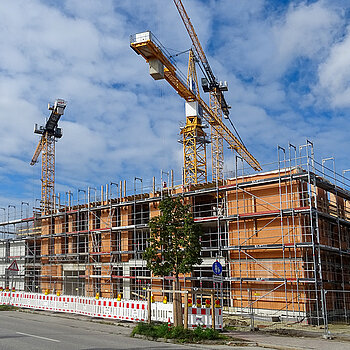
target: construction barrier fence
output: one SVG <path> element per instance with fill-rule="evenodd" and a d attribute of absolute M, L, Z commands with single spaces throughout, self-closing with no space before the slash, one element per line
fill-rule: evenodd
<path fill-rule="evenodd" d="M 30 308 L 40 310 L 55 312 L 73 313 L 91 317 L 112 319 L 128 321 L 132 322 L 147 321 L 148 317 L 148 306 L 147 301 L 122 300 L 103 298 L 98 299 L 90 297 L 68 296 L 46 295 L 36 293 L 22 292 L 8 292 L 4 291 L 0 293 L 0 305 L 10 305 L 23 308 Z M 203 308 L 189 307 L 188 318 L 188 325 L 190 329 L 199 326 L 205 328 L 212 326 L 211 308 Z M 173 323 L 173 306 L 171 302 L 166 304 L 159 302 L 152 303 L 151 318 L 154 321 Z M 222 329 L 223 325 L 222 308 L 215 308 L 215 329 Z"/>

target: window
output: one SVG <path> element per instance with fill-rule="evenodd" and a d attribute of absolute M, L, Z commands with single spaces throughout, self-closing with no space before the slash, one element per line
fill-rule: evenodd
<path fill-rule="evenodd" d="M 99 229 L 101 225 L 100 226 L 101 222 L 101 210 L 97 210 L 93 212 L 92 211 L 93 225 L 94 229 Z"/>
<path fill-rule="evenodd" d="M 132 207 L 133 209 L 132 216 L 132 220 L 133 224 L 138 225 L 143 224 L 147 224 L 149 221 L 149 204 L 147 203 L 145 204 L 136 204 Z"/>
<path fill-rule="evenodd" d="M 131 281 L 130 279 L 131 297 L 132 299 L 141 300 L 146 300 L 147 296 L 147 286 L 151 283 L 151 279 L 148 277 L 151 277 L 151 272 L 145 267 L 131 267 L 130 269 Z"/>
<path fill-rule="evenodd" d="M 68 252 L 68 237 L 69 236 L 65 235 L 61 238 L 62 245 L 62 249 L 61 247 L 62 253 L 63 254 L 67 254 Z"/>
<path fill-rule="evenodd" d="M 78 239 L 78 245 L 79 261 L 82 262 L 87 262 L 88 254 L 87 256 L 88 250 L 88 238 L 87 234 L 81 234 L 77 237 Z"/>
<path fill-rule="evenodd" d="M 135 259 L 142 259 L 142 257 L 143 253 L 147 246 L 148 238 L 149 240 L 150 234 L 149 229 L 142 229 L 140 230 L 136 230 L 134 231 L 134 235 L 132 243 L 132 250 L 136 251 L 135 252 Z"/>
<path fill-rule="evenodd" d="M 117 207 L 112 209 L 112 227 L 119 227 L 121 224 L 121 218 L 120 211 L 120 207 Z"/>
<path fill-rule="evenodd" d="M 111 248 L 112 260 L 113 262 L 117 262 L 121 261 L 121 232 L 119 231 L 112 231 L 111 234 Z"/>
<path fill-rule="evenodd" d="M 202 196 L 197 196 L 193 197 L 193 213 L 194 217 L 202 217 L 217 216 L 219 210 L 221 215 L 222 215 L 222 203 L 220 204 L 219 202 L 219 209 L 215 196 L 205 195 L 200 195 Z"/>
<path fill-rule="evenodd" d="M 78 215 L 79 220 L 78 221 L 78 231 L 84 231 L 88 230 L 88 223 L 87 216 L 87 212 L 79 212 Z"/>
<path fill-rule="evenodd" d="M 112 267 L 112 278 L 113 296 L 115 298 L 117 298 L 118 294 L 122 294 L 123 292 L 123 277 L 122 279 L 123 273 L 123 268 L 121 267 L 114 267 L 116 266 Z"/>
<path fill-rule="evenodd" d="M 101 237 L 101 233 L 99 232 L 92 232 L 90 236 L 90 237 L 92 241 L 92 245 L 91 258 L 94 260 L 92 261 L 98 262 L 100 261 L 100 257 L 99 253 L 101 252 L 101 242 L 102 244 Z"/>
<path fill-rule="evenodd" d="M 29 292 L 37 292 L 39 291 L 40 283 L 40 268 L 30 267 L 26 267 L 25 270 L 25 290 Z"/>
<path fill-rule="evenodd" d="M 48 240 L 49 248 L 49 255 L 51 256 L 55 254 L 55 239 L 54 237 L 50 237 Z"/>
<path fill-rule="evenodd" d="M 220 232 L 218 232 L 218 228 L 216 223 L 208 226 L 202 226 L 203 232 L 201 239 L 202 250 L 201 255 L 203 257 L 216 257 L 219 247 L 224 247 L 228 245 L 228 234 L 224 224 L 222 224 L 220 228 Z"/>
<path fill-rule="evenodd" d="M 64 233 L 69 232 L 69 222 L 68 217 L 69 216 L 66 215 L 62 216 L 62 232 Z"/>
<path fill-rule="evenodd" d="M 68 231 L 72 232 L 76 232 L 78 230 L 77 223 L 77 215 L 75 214 L 70 214 L 69 216 L 70 226 L 70 230 Z"/>
<path fill-rule="evenodd" d="M 93 281 L 94 295 L 96 295 L 96 293 L 101 293 L 101 277 L 98 276 L 101 276 L 101 267 L 96 267 L 95 265 L 93 268 Z"/>

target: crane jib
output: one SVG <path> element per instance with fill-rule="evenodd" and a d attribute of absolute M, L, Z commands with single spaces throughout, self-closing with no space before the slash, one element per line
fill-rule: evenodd
<path fill-rule="evenodd" d="M 189 88 L 185 82 L 184 79 L 179 76 L 179 72 L 167 56 L 163 52 L 161 49 L 161 44 L 154 42 L 154 36 L 149 32 L 143 32 L 131 36 L 131 41 L 130 46 L 134 51 L 144 57 L 144 59 L 148 62 L 155 59 L 159 60 L 163 66 L 164 73 L 164 77 L 172 87 L 176 90 L 179 95 L 187 101 L 197 100 L 204 110 L 203 117 L 220 135 L 228 144 L 230 148 L 236 150 L 239 155 L 255 170 L 261 170 L 259 162 L 250 154 L 246 148 L 228 128 L 215 114 L 203 100 L 195 95 Z"/>

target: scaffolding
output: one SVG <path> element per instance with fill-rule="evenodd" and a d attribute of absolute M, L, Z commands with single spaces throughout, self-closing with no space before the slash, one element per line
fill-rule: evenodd
<path fill-rule="evenodd" d="M 278 162 L 264 166 L 264 172 L 248 174 L 240 158 L 236 157 L 235 170 L 220 183 L 216 181 L 194 185 L 174 184 L 173 178 L 166 183 L 161 180 L 157 188 L 154 177 L 149 187 L 145 186 L 141 178 L 134 177 L 132 189 L 128 189 L 125 181 L 102 186 L 99 192 L 96 188 L 78 189 L 74 200 L 72 192 L 67 192 L 64 199 L 56 195 L 54 212 L 46 216 L 35 210 L 33 217 L 5 219 L 0 225 L 3 235 L 2 244 L 21 241 L 24 247 L 23 266 L 23 288 L 30 292 L 58 291 L 71 295 L 117 297 L 120 293 L 124 298 L 145 299 L 148 287 L 164 290 L 161 294 L 154 296 L 160 300 L 165 296 L 171 301 L 173 276 L 161 277 L 153 276 L 142 257 L 149 238 L 148 221 L 159 214 L 158 205 L 165 193 L 171 196 L 183 196 L 191 205 L 195 221 L 201 224 L 203 231 L 201 242 L 203 263 L 195 267 L 192 273 L 181 277 L 181 287 L 191 293 L 193 300 L 207 298 L 199 290 L 214 288 L 228 312 L 248 316 L 253 311 L 262 317 L 319 324 L 334 320 L 350 321 L 350 297 L 350 179 L 336 173 L 333 161 L 333 169 L 315 160 L 312 142 L 297 147 L 290 144 L 287 149 L 279 146 L 277 150 Z M 216 260 L 223 264 L 222 276 L 213 276 L 212 265 Z M 7 263 L 11 260 L 5 248 L 3 260 Z M 1 276 L 0 285 L 8 283 L 5 276 Z"/>

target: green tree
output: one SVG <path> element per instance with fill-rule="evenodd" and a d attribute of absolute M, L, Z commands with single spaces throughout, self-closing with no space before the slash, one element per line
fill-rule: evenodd
<path fill-rule="evenodd" d="M 201 264 L 202 260 L 200 257 L 201 247 L 200 238 L 202 234 L 201 226 L 194 222 L 193 216 L 189 205 L 183 203 L 184 199 L 181 197 L 172 198 L 167 195 L 159 204 L 160 215 L 151 219 L 149 223 L 150 233 L 149 243 L 144 253 L 144 258 L 147 262 L 147 267 L 157 276 L 174 276 L 173 289 L 179 291 L 179 274 L 184 274 L 192 271 L 194 265 Z M 182 324 L 181 293 L 174 293 L 174 322 L 175 326 Z"/>

